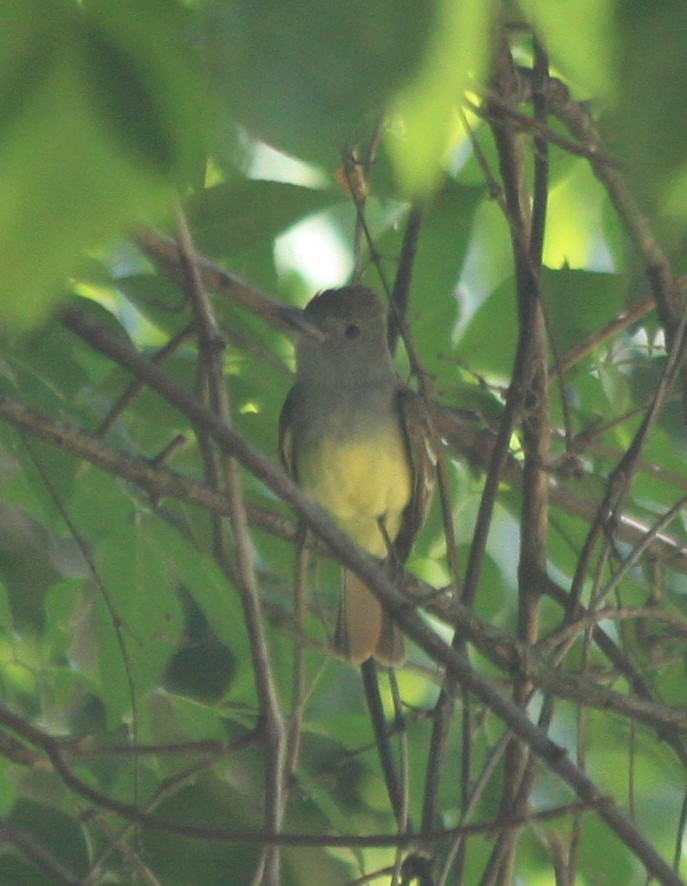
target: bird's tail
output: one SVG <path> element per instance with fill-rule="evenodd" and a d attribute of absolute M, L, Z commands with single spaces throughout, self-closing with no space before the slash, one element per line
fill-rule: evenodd
<path fill-rule="evenodd" d="M 335 651 L 346 660 L 358 664 L 373 656 L 381 663 L 387 665 L 400 665 L 404 659 L 404 641 L 403 634 L 365 584 L 351 571 L 343 569 L 343 587 L 337 625 L 334 640 Z"/>

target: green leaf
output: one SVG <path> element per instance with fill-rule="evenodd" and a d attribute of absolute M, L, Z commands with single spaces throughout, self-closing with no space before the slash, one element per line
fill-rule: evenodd
<path fill-rule="evenodd" d="M 257 180 L 237 180 L 212 187 L 201 192 L 189 201 L 188 213 L 196 244 L 205 252 L 218 257 L 225 257 L 252 249 L 261 242 L 271 245 L 273 238 L 293 224 L 341 199 L 339 194 L 327 190 L 310 188 L 281 182 Z"/>
<path fill-rule="evenodd" d="M 12 630 L 12 614 L 8 594 L 4 582 L 0 582 L 0 636 L 10 634 Z"/>
<path fill-rule="evenodd" d="M 25 835 L 28 840 L 34 842 L 75 876 L 85 876 L 88 868 L 88 852 L 86 842 L 81 824 L 73 817 L 42 803 L 22 799 L 15 806 L 8 820 L 10 825 Z M 55 883 L 54 876 L 37 867 L 27 866 L 22 873 L 17 873 L 23 869 L 21 862 L 13 872 L 13 861 L 4 854 L 0 865 L 0 877 L 7 883 L 20 883 L 32 886 L 50 886 Z"/>
<path fill-rule="evenodd" d="M 456 119 L 457 104 L 474 79 L 478 81 L 486 64 L 489 44 L 490 4 L 481 0 L 438 0 L 436 16 L 421 66 L 413 80 L 397 95 L 394 107 L 398 122 L 388 133 L 388 147 L 395 162 L 399 185 L 405 193 L 414 194 L 423 193 L 435 186 L 450 149 L 455 147 L 456 134 L 462 131 L 462 126 Z"/>
<path fill-rule="evenodd" d="M 171 336 L 176 335 L 184 325 L 190 323 L 190 314 L 187 303 L 179 286 L 171 281 L 154 274 L 134 274 L 118 278 L 113 282 L 148 320 Z"/>
<path fill-rule="evenodd" d="M 246 0 L 229 3 L 213 0 L 206 5 L 207 52 L 217 92 L 248 130 L 268 143 L 299 156 L 325 158 L 330 166 L 337 164 L 340 149 L 358 139 L 357 128 L 366 115 L 380 115 L 389 96 L 412 75 L 423 52 L 437 4 L 420 0 L 371 0 L 365 3 L 324 5 L 318 0 L 295 0 L 287 4 L 277 0 L 256 3 Z"/>
<path fill-rule="evenodd" d="M 171 120 L 170 109 L 187 106 L 188 65 L 181 47 L 164 72 L 155 46 L 170 44 L 177 26 L 173 3 L 136 3 L 137 15 L 132 15 L 133 4 L 91 4 L 84 10 L 68 0 L 7 0 L 0 15 L 0 97 L 0 177 L 5 184 L 0 211 L 0 276 L 3 281 L 5 326 L 25 327 L 43 316 L 57 296 L 64 277 L 75 267 L 80 250 L 108 239 L 126 227 L 139 222 L 142 214 L 166 212 L 171 176 L 180 173 L 186 161 L 187 127 L 181 125 L 179 114 Z M 148 39 L 152 27 L 157 40 Z"/>
<path fill-rule="evenodd" d="M 620 275 L 562 268 L 558 271 L 544 268 L 541 277 L 541 289 L 558 350 L 561 355 L 613 319 L 623 307 L 627 281 Z"/>
<path fill-rule="evenodd" d="M 517 342 L 516 307 L 512 280 L 508 280 L 494 291 L 474 314 L 460 338 L 457 348 L 462 363 L 471 371 L 507 378 L 511 373 Z"/>
<path fill-rule="evenodd" d="M 565 268 L 558 270 L 544 268 L 541 277 L 541 289 L 558 353 L 563 356 L 566 351 L 613 318 L 622 306 L 626 282 L 619 276 Z M 512 368 L 518 338 L 517 311 L 512 280 L 501 285 L 487 298 L 473 315 L 459 341 L 458 354 L 471 370 L 508 377 Z"/>
<path fill-rule="evenodd" d="M 184 740 L 190 739 L 223 741 L 227 739 L 227 725 L 221 711 L 216 707 L 170 694 L 160 694 L 153 699 L 151 706 L 153 735 L 157 741 Z"/>
<path fill-rule="evenodd" d="M 155 872 L 160 882 L 182 886 L 220 886 L 227 883 L 227 873 L 235 883 L 249 883 L 254 872 L 260 848 L 249 844 L 235 846 L 219 842 L 208 843 L 151 829 L 143 833 L 143 842 L 147 861 Z M 227 780 L 214 778 L 211 783 L 200 783 L 183 787 L 162 800 L 158 808 L 159 814 L 166 820 L 212 828 L 247 829 L 257 825 L 254 806 L 248 813 L 246 798 Z M 243 772 L 243 780 L 250 781 L 250 771 Z M 189 818 L 189 809 L 194 811 Z"/>
<path fill-rule="evenodd" d="M 585 160 L 576 157 L 572 162 L 569 157 L 565 169 L 556 182 L 551 182 L 547 212 L 550 218 L 555 218 L 557 223 L 547 226 L 544 247 L 543 264 L 552 268 L 570 267 L 583 269 L 602 268 L 611 264 L 607 253 L 611 248 L 610 238 L 605 229 L 603 215 L 607 201 L 603 188 Z M 551 162 L 555 170 L 561 151 L 551 151 Z"/>
<path fill-rule="evenodd" d="M 243 636 L 241 604 L 237 592 L 212 558 L 192 546 L 187 539 L 161 520 L 152 520 L 147 524 L 146 533 L 148 542 L 171 574 L 187 588 L 201 609 L 209 624 L 220 639 L 232 648 L 242 649 L 245 643 Z"/>
<path fill-rule="evenodd" d="M 532 21 L 550 56 L 552 64 L 583 89 L 586 96 L 612 96 L 616 86 L 614 60 L 616 31 L 614 27 L 615 0 L 557 0 L 553 3 L 548 0 L 519 0 L 519 4 L 528 18 Z"/>
<path fill-rule="evenodd" d="M 683 50 L 687 39 L 687 22 L 681 0 L 668 0 L 656 5 L 637 0 L 625 0 L 617 5 L 618 57 L 619 80 L 622 86 L 614 106 L 603 122 L 615 133 L 613 140 L 614 155 L 621 161 L 633 193 L 643 207 L 652 209 L 656 217 L 668 212 L 662 232 L 665 243 L 678 250 L 686 228 L 684 208 L 679 196 L 684 195 L 686 123 L 682 110 L 687 81 L 687 59 Z"/>
<path fill-rule="evenodd" d="M 97 559 L 99 584 L 95 591 L 100 660 L 98 664 L 102 686 L 107 687 L 108 723 L 112 729 L 135 701 L 139 702 L 160 683 L 165 666 L 178 644 L 182 627 L 181 607 L 176 592 L 176 577 L 173 565 L 162 556 L 158 546 L 149 539 L 146 519 L 139 519 L 137 526 L 122 526 L 99 546 Z M 131 680 L 136 699 L 132 698 Z"/>
<path fill-rule="evenodd" d="M 423 222 L 412 278 L 410 316 L 413 339 L 421 354 L 425 369 L 433 376 L 438 389 L 443 390 L 455 381 L 455 367 L 450 359 L 454 349 L 454 337 L 459 315 L 458 285 L 470 240 L 475 214 L 485 195 L 484 188 L 468 187 L 447 179 L 442 188 L 432 200 Z"/>

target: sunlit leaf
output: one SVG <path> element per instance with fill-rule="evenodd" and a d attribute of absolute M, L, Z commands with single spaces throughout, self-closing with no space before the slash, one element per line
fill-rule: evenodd
<path fill-rule="evenodd" d="M 487 39 L 490 17 L 490 4 L 481 0 L 467 0 L 457 3 L 452 0 L 440 0 L 437 5 L 437 15 L 420 68 L 410 84 L 401 90 L 394 103 L 395 117 L 388 139 L 389 148 L 395 161 L 399 183 L 404 192 L 414 194 L 423 193 L 435 185 L 450 148 L 455 146 L 457 133 L 461 141 L 465 137 L 456 121 L 457 108 L 463 93 L 474 80 L 478 81 L 488 60 Z"/>
<path fill-rule="evenodd" d="M 556 4 L 541 0 L 519 0 L 520 6 L 533 23 L 551 56 L 551 62 L 588 94 L 609 98 L 616 87 L 614 14 L 616 5 L 615 0 L 557 0 Z M 575 27 L 570 26 L 574 20 Z"/>

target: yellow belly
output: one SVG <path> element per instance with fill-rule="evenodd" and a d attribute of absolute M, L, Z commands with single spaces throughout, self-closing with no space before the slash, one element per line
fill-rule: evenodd
<path fill-rule="evenodd" d="M 383 520 L 386 533 L 393 542 L 400 529 L 403 512 L 410 499 L 412 490 L 411 472 L 400 429 L 393 427 L 374 434 L 374 439 L 323 440 L 304 458 L 299 459 L 299 478 L 302 488 L 328 512 L 340 527 L 346 531 L 359 545 L 375 556 L 384 557 L 388 554 L 384 537 L 379 526 L 379 519 Z"/>

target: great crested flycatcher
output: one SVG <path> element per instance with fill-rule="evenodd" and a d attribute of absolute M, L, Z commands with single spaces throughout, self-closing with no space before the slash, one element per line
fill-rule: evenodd
<path fill-rule="evenodd" d="M 434 458 L 420 397 L 398 379 L 387 344 L 386 310 L 373 291 L 358 285 L 319 293 L 305 307 L 305 318 L 317 334 L 296 337 L 297 379 L 286 400 L 280 418 L 280 447 L 284 464 L 299 486 L 324 508 L 336 523 L 371 555 L 398 563 L 404 563 L 429 506 L 434 476 Z M 344 569 L 340 610 L 334 643 L 337 654 L 357 664 L 373 656 L 384 664 L 398 664 L 404 657 L 403 636 L 372 593 L 351 571 Z"/>

